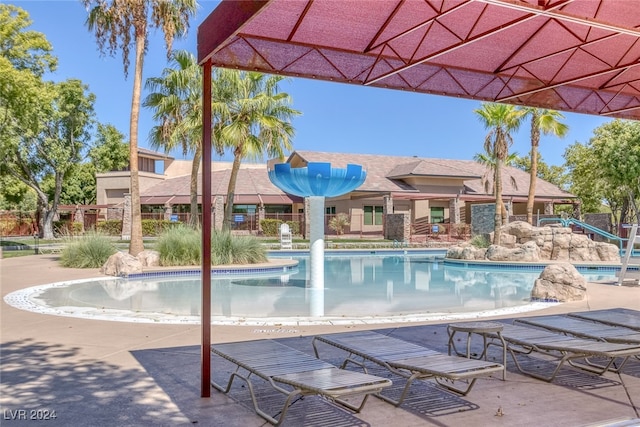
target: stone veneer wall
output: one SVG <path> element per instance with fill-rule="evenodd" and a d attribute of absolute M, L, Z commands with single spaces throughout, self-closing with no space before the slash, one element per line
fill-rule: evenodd
<path fill-rule="evenodd" d="M 411 232 L 411 223 L 409 214 L 405 213 L 399 213 L 397 214 L 388 214 L 385 216 L 384 237 L 389 240 L 395 240 L 403 242 L 407 242 L 410 240 Z"/>
<path fill-rule="evenodd" d="M 588 213 L 584 215 L 584 222 L 605 231 L 613 234 L 617 234 L 612 229 L 612 225 L 611 214 L 607 213 Z M 607 241 L 607 239 L 600 235 L 595 234 L 591 237 L 596 241 Z"/>
<path fill-rule="evenodd" d="M 111 208 L 107 208 L 107 220 L 122 220 L 123 216 L 123 208 L 119 208 L 109 207 Z"/>
<path fill-rule="evenodd" d="M 471 205 L 471 232 L 472 236 L 479 235 L 486 235 L 494 231 L 495 219 L 495 203 L 489 204 L 477 204 Z"/>

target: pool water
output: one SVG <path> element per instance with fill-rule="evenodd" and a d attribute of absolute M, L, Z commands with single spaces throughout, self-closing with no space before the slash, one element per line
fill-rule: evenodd
<path fill-rule="evenodd" d="M 437 313 L 462 313 L 502 309 L 530 304 L 530 292 L 541 271 L 526 271 L 490 268 L 486 269 L 447 265 L 438 257 L 419 255 L 352 255 L 348 256 L 327 256 L 325 260 L 325 287 L 321 294 L 324 318 L 368 318 Z M 29 296 L 30 301 L 38 305 L 63 311 L 72 308 L 80 312 L 131 313 L 138 317 L 150 316 L 188 319 L 200 316 L 201 281 L 199 276 L 181 277 L 157 277 L 138 280 L 116 279 L 99 279 L 46 288 Z M 309 287 L 309 256 L 294 257 L 299 263 L 297 268 L 280 275 L 264 275 L 212 277 L 212 317 L 217 318 L 288 318 L 316 316 L 313 299 L 318 297 L 317 291 Z M 584 274 L 589 281 L 611 278 L 614 273 Z"/>

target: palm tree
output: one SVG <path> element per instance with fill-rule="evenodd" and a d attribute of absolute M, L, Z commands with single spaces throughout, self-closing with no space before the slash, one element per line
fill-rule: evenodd
<path fill-rule="evenodd" d="M 130 171 L 131 211 L 131 236 L 129 253 L 134 256 L 143 250 L 139 179 L 138 150 L 138 132 L 143 66 L 143 61 L 147 46 L 149 28 L 161 28 L 164 33 L 167 52 L 171 52 L 174 37 L 185 35 L 189 27 L 189 18 L 196 13 L 197 0 L 82 0 L 89 13 L 86 24 L 90 32 L 95 34 L 98 47 L 101 53 L 107 52 L 112 55 L 121 49 L 125 78 L 128 74 L 130 46 L 135 43 L 135 65 L 130 118 Z"/>
<path fill-rule="evenodd" d="M 489 131 L 485 138 L 484 149 L 486 153 L 491 153 L 491 157 L 495 159 L 494 176 L 494 181 L 496 204 L 496 208 L 494 218 L 494 235 L 493 244 L 500 245 L 500 230 L 503 223 L 506 222 L 504 204 L 502 198 L 502 167 L 508 156 L 509 147 L 513 144 L 511 133 L 516 131 L 522 122 L 523 112 L 510 105 L 495 103 L 483 103 L 480 109 L 474 110 L 485 127 Z"/>
<path fill-rule="evenodd" d="M 495 169 L 496 161 L 492 154 L 493 153 L 476 153 L 473 158 L 473 160 L 485 166 L 486 170 L 481 179 L 482 184 L 486 193 L 490 191 L 495 195 L 495 183 L 490 178 L 490 174 L 493 174 Z M 517 162 L 520 158 L 517 152 L 512 152 L 507 156 L 503 163 L 504 166 L 515 166 Z M 510 176 L 511 183 L 517 190 L 517 183 L 513 176 Z"/>
<path fill-rule="evenodd" d="M 537 174 L 538 162 L 538 150 L 541 132 L 547 135 L 551 134 L 560 137 L 564 137 L 568 131 L 568 126 L 558 121 L 565 117 L 558 111 L 547 109 L 541 109 L 533 107 L 525 107 L 521 109 L 524 113 L 524 116 L 530 116 L 531 155 L 530 180 L 527 203 L 527 222 L 532 225 L 533 217 L 533 210 L 535 195 Z"/>
<path fill-rule="evenodd" d="M 227 230 L 231 228 L 236 181 L 242 159 L 258 160 L 264 158 L 265 154 L 272 158 L 284 158 L 285 152 L 292 149 L 291 141 L 295 131 L 291 123 L 292 118 L 302 113 L 289 107 L 291 99 L 287 93 L 279 92 L 279 83 L 285 77 L 254 72 L 246 72 L 231 70 L 220 70 L 220 85 L 224 85 L 229 90 L 220 96 L 227 97 L 226 106 L 220 105 L 218 112 L 220 119 L 219 125 L 214 125 L 214 138 L 228 148 L 232 149 L 234 158 L 229 180 L 223 227 Z"/>
<path fill-rule="evenodd" d="M 148 78 L 144 87 L 151 92 L 147 96 L 143 102 L 143 106 L 150 108 L 154 111 L 153 119 L 161 123 L 152 128 L 149 135 L 152 146 L 156 149 L 162 147 L 167 152 L 181 146 L 184 156 L 189 152 L 194 152 L 190 181 L 190 216 L 189 223 L 194 229 L 199 226 L 198 204 L 197 195 L 198 174 L 202 153 L 202 70 L 193 54 L 186 51 L 178 51 L 171 54 L 170 63 L 174 68 L 165 68 L 161 77 Z"/>

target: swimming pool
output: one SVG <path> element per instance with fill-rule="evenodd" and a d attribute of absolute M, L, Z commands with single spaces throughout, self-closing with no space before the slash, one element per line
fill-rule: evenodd
<path fill-rule="evenodd" d="M 443 262 L 443 253 L 429 254 L 379 253 L 374 252 L 355 254 L 327 254 L 325 258 L 325 289 L 319 292 L 309 288 L 308 256 L 287 256 L 298 261 L 297 267 L 281 269 L 278 273 L 270 272 L 245 274 L 237 273 L 231 276 L 212 275 L 212 319 L 214 323 L 244 323 L 249 324 L 352 321 L 369 322 L 473 317 L 539 308 L 549 303 L 530 301 L 530 291 L 540 271 L 453 265 Z M 165 275 L 131 279 L 116 278 L 85 280 L 53 284 L 26 289 L 8 295 L 5 299 L 10 305 L 42 313 L 115 320 L 172 323 L 199 323 L 201 282 L 198 271 L 183 276 Z M 611 272 L 582 273 L 590 280 L 608 279 L 615 275 Z M 322 316 L 317 315 L 318 301 L 322 302 Z"/>

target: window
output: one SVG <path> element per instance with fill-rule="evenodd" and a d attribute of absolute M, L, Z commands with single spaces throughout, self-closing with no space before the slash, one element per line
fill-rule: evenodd
<path fill-rule="evenodd" d="M 444 213 L 444 207 L 431 207 L 430 210 L 431 221 L 430 222 L 435 224 L 440 223 L 444 223 L 445 218 Z"/>
<path fill-rule="evenodd" d="M 383 225 L 382 217 L 383 219 L 383 206 L 363 206 L 364 216 L 364 225 Z"/>
<path fill-rule="evenodd" d="M 233 208 L 233 212 L 236 213 L 244 213 L 250 215 L 255 215 L 257 207 L 256 205 L 246 205 L 234 204 Z"/>
<path fill-rule="evenodd" d="M 288 214 L 292 213 L 292 206 L 290 205 L 265 205 L 264 209 L 266 214 L 275 213 L 288 213 Z"/>
<path fill-rule="evenodd" d="M 325 209 L 325 214 L 328 215 L 335 215 L 336 213 L 336 207 L 334 206 L 327 206 Z"/>

